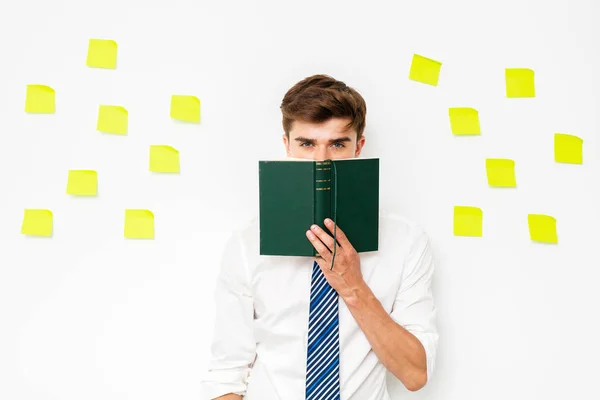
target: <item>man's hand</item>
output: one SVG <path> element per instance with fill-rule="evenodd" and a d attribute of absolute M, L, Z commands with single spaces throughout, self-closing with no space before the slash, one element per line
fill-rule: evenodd
<path fill-rule="evenodd" d="M 344 233 L 338 225 L 335 231 L 337 241 L 335 253 L 334 267 L 330 271 L 333 254 L 334 238 L 317 225 L 313 225 L 306 233 L 308 238 L 321 257 L 315 258 L 329 284 L 335 289 L 342 299 L 347 300 L 351 299 L 356 296 L 356 291 L 365 284 L 361 272 L 359 255 L 353 247 Z M 323 221 L 333 236 L 334 228 L 334 222 L 328 218 Z"/>

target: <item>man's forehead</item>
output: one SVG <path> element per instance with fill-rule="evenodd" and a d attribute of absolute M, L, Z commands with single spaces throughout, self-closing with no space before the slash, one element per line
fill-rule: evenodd
<path fill-rule="evenodd" d="M 340 126 L 336 126 L 321 124 L 300 124 L 292 129 L 290 133 L 292 138 L 301 137 L 318 140 L 319 139 L 329 139 L 347 136 L 352 136 L 353 130 L 344 125 Z"/>

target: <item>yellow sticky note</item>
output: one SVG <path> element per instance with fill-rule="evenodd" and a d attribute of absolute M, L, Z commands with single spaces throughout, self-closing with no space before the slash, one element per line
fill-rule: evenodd
<path fill-rule="evenodd" d="M 495 187 L 516 187 L 515 161 L 508 159 L 488 159 L 486 161 L 486 169 L 488 184 Z"/>
<path fill-rule="evenodd" d="M 454 236 L 465 236 L 482 237 L 482 224 L 483 214 L 481 209 L 477 207 L 463 206 L 454 206 Z"/>
<path fill-rule="evenodd" d="M 178 95 L 173 95 L 171 99 L 170 116 L 172 118 L 178 120 L 189 122 L 200 123 L 200 100 L 196 96 Z"/>
<path fill-rule="evenodd" d="M 472 108 L 449 108 L 449 114 L 452 133 L 456 135 L 477 135 L 481 134 L 478 111 Z"/>
<path fill-rule="evenodd" d="M 110 69 L 115 69 L 117 61 L 117 52 L 118 48 L 117 43 L 113 40 L 91 39 L 89 40 L 86 66 L 92 67 Z"/>
<path fill-rule="evenodd" d="M 31 85 L 27 85 L 26 98 L 25 111 L 29 113 L 55 113 L 55 90 L 49 86 L 33 84 Z"/>
<path fill-rule="evenodd" d="M 97 130 L 102 132 L 115 134 L 126 135 L 128 127 L 128 112 L 124 107 L 118 106 L 100 105 L 97 124 Z"/>
<path fill-rule="evenodd" d="M 508 98 L 524 98 L 535 97 L 534 71 L 530 69 L 520 68 L 508 68 L 505 70 L 506 88 L 506 94 Z"/>
<path fill-rule="evenodd" d="M 154 172 L 173 173 L 180 173 L 180 163 L 179 152 L 171 146 L 161 145 L 152 145 L 150 148 L 150 171 Z"/>
<path fill-rule="evenodd" d="M 97 187 L 98 183 L 97 172 L 93 170 L 70 170 L 68 174 L 67 194 L 81 196 L 97 196 Z"/>
<path fill-rule="evenodd" d="M 413 57 L 409 74 L 409 79 L 420 82 L 435 86 L 437 86 L 442 63 L 416 54 L 414 54 Z"/>
<path fill-rule="evenodd" d="M 53 215 L 51 211 L 46 209 L 25 209 L 24 216 L 22 224 L 21 233 L 27 235 L 48 237 L 52 236 L 53 226 Z"/>
<path fill-rule="evenodd" d="M 583 140 L 576 136 L 565 134 L 556 133 L 554 136 L 554 149 L 555 161 L 558 162 L 565 163 L 582 164 L 583 160 Z"/>
<path fill-rule="evenodd" d="M 124 234 L 125 238 L 136 239 L 154 239 L 154 215 L 151 211 L 143 209 L 127 209 L 125 212 L 125 219 Z"/>
<path fill-rule="evenodd" d="M 528 214 L 528 222 L 531 240 L 546 243 L 558 243 L 558 240 L 556 226 L 556 219 L 552 216 L 537 214 Z"/>

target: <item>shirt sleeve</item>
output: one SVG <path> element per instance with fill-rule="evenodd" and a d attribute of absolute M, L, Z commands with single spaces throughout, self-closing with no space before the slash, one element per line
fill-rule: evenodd
<path fill-rule="evenodd" d="M 395 321 L 414 335 L 422 344 L 425 350 L 427 367 L 427 384 L 431 380 L 434 370 L 439 337 L 436 326 L 436 309 L 432 292 L 432 280 L 434 269 L 434 261 L 429 239 L 425 232 L 419 227 L 414 227 L 411 231 L 412 245 L 403 267 L 402 281 L 397 293 L 390 315 Z"/>
<path fill-rule="evenodd" d="M 240 235 L 236 230 L 230 237 L 226 243 L 221 260 L 214 296 L 216 306 L 214 330 L 210 350 L 208 369 L 202 382 L 203 392 L 208 400 L 230 393 L 234 393 L 242 396 L 246 394 L 248 376 L 256 354 L 256 345 L 253 330 L 254 309 L 252 293 Z"/>

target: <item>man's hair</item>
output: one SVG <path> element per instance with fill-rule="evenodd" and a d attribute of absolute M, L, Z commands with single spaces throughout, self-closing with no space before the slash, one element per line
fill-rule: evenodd
<path fill-rule="evenodd" d="M 313 123 L 320 123 L 325 122 L 332 118 L 350 118 L 351 120 L 345 127 L 346 131 L 352 129 L 357 132 L 357 141 L 363 134 L 366 122 L 366 103 L 362 96 L 354 89 L 328 75 L 318 74 L 306 78 L 295 84 L 285 95 L 281 104 L 283 130 L 288 137 L 294 121 Z"/>

